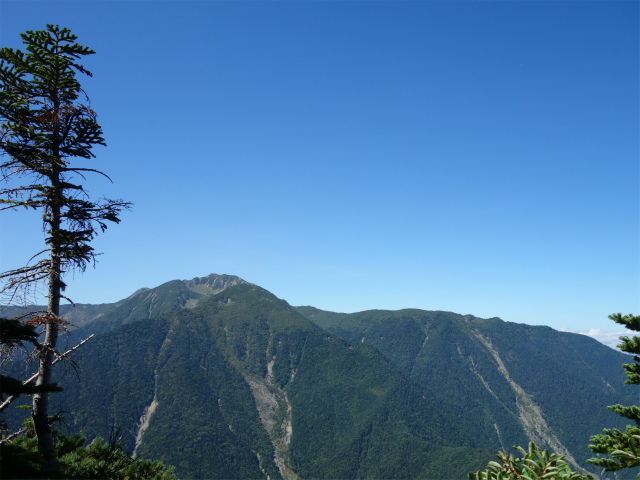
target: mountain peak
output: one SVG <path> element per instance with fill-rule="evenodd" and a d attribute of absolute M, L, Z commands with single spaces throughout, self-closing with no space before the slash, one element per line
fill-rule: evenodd
<path fill-rule="evenodd" d="M 182 280 L 182 283 L 190 290 L 202 295 L 209 296 L 217 294 L 229 287 L 239 284 L 247 284 L 249 283 L 239 277 L 232 275 L 211 273 L 210 275 L 203 277 L 195 277 L 190 280 Z"/>

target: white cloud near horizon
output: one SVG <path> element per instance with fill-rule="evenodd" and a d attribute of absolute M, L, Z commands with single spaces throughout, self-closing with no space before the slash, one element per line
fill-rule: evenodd
<path fill-rule="evenodd" d="M 590 329 L 586 332 L 576 332 L 563 327 L 559 330 L 565 332 L 577 333 L 583 335 L 589 336 L 610 347 L 617 350 L 616 346 L 621 343 L 618 337 L 624 336 L 628 336 L 631 334 L 627 331 L 604 332 L 597 328 Z"/>

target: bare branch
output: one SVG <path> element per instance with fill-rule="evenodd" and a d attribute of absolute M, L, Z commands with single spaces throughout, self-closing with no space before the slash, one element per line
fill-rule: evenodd
<path fill-rule="evenodd" d="M 31 275 L 35 272 L 47 267 L 49 263 L 49 260 L 40 260 L 36 265 L 22 267 L 17 269 L 1 273 L 0 274 L 0 279 L 18 275 Z"/>
<path fill-rule="evenodd" d="M 84 171 L 85 172 L 90 172 L 99 174 L 105 177 L 112 183 L 113 183 L 112 179 L 107 175 L 103 172 L 95 169 L 83 168 L 63 168 L 62 171 L 67 172 L 71 172 L 76 173 L 82 176 L 83 175 L 78 172 Z M 83 178 L 85 178 L 84 175 Z"/>
<path fill-rule="evenodd" d="M 1 440 L 0 441 L 0 445 L 2 445 L 8 443 L 14 439 L 16 437 L 22 434 L 27 431 L 26 428 L 23 428 Z"/>
<path fill-rule="evenodd" d="M 60 297 L 61 298 L 65 299 L 66 300 L 74 307 L 75 307 L 75 303 L 69 298 L 61 294 Z"/>
<path fill-rule="evenodd" d="M 54 352 L 56 359 L 52 361 L 52 366 L 62 360 L 94 336 L 92 333 L 90 336 L 83 340 L 74 347 L 59 355 Z M 14 400 L 18 398 L 18 394 L 14 396 L 9 396 L 0 406 L 0 412 L 7 408 Z M 37 379 L 39 373 L 35 373 L 30 377 L 26 380 L 21 383 L 24 385 L 26 385 L 33 381 Z"/>

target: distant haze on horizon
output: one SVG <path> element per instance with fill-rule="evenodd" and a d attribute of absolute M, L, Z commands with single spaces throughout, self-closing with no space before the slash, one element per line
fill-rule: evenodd
<path fill-rule="evenodd" d="M 0 46 L 21 49 L 19 33 L 52 23 L 67 27 L 97 54 L 82 60 L 94 77 L 78 76 L 104 129 L 107 148 L 95 148 L 96 159 L 79 163 L 106 172 L 114 183 L 97 176 L 83 181 L 92 195 L 131 200 L 135 208 L 93 242 L 96 250 L 103 253 L 95 269 L 67 275 L 67 294 L 77 303 L 113 303 L 141 288 L 215 273 L 235 275 L 264 288 L 291 304 L 349 313 L 363 310 L 415 308 L 453 312 L 584 333 L 612 347 L 625 331 L 606 317 L 615 312 L 640 314 L 639 2 L 185 2 L 95 1 L 89 2 L 1 0 L 0 5 Z M 0 214 L 0 271 L 18 268 L 44 247 L 39 213 L 18 211 Z"/>

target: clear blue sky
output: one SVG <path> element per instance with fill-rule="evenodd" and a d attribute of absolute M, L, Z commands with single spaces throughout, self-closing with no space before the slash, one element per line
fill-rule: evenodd
<path fill-rule="evenodd" d="M 19 33 L 54 23 L 71 28 L 81 43 L 98 51 L 84 62 L 95 77 L 81 79 L 105 132 L 108 148 L 96 147 L 93 165 L 112 176 L 113 185 L 96 178 L 86 182 L 92 194 L 129 199 L 136 206 L 94 243 L 102 255 L 96 268 L 68 279 L 68 296 L 80 303 L 114 302 L 142 287 L 214 273 L 234 274 L 263 287 L 292 304 L 346 312 L 410 307 L 449 311 L 584 332 L 620 330 L 606 316 L 612 312 L 640 313 L 639 156 L 639 10 L 636 1 L 365 2 L 187 1 L 0 1 L 0 44 L 19 48 Z M 37 214 L 2 212 L 0 271 L 20 266 L 41 246 L 43 238 Z"/>

